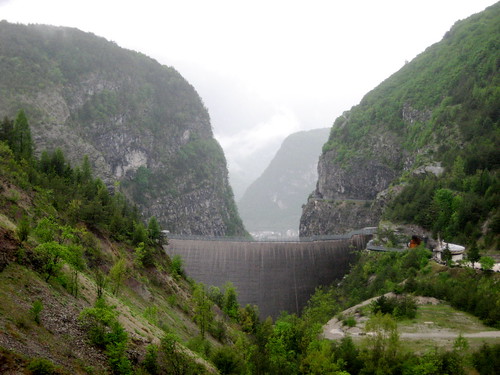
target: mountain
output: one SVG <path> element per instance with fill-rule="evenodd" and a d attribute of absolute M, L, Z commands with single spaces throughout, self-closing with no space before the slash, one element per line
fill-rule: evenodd
<path fill-rule="evenodd" d="M 330 129 L 326 128 L 295 133 L 287 137 L 283 142 L 280 148 L 262 175 L 249 186 L 242 198 L 238 203 L 238 209 L 247 229 L 251 231 L 278 231 L 297 230 L 301 212 L 301 207 L 305 199 L 313 188 L 317 177 L 316 169 L 318 158 L 321 152 L 321 147 L 328 138 Z"/>
<path fill-rule="evenodd" d="M 324 145 L 318 168 L 319 174 L 317 187 L 304 208 L 299 231 L 302 236 L 342 232 L 366 226 L 376 226 L 381 218 L 418 224 L 448 239 L 453 238 L 468 242 L 483 236 L 490 238 L 484 246 L 492 246 L 491 240 L 500 233 L 499 169 L 500 163 L 500 2 L 483 11 L 456 23 L 441 41 L 431 46 L 365 96 L 360 103 L 335 120 L 328 142 Z"/>
<path fill-rule="evenodd" d="M 49 26 L 10 24 L 3 20 L 0 24 L 0 112 L 2 116 L 14 117 L 19 109 L 23 109 L 30 121 L 37 154 L 44 150 L 61 149 L 73 165 L 78 165 L 85 154 L 108 187 L 120 189 L 138 206 L 145 217 L 155 216 L 164 228 L 177 233 L 212 235 L 243 235 L 245 231 L 237 212 L 228 178 L 227 166 L 222 149 L 213 136 L 209 115 L 196 91 L 177 71 L 139 53 L 124 49 L 102 38 L 75 29 Z"/>

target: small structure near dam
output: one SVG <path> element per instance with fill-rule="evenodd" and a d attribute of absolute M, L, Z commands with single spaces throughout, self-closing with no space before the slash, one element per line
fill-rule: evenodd
<path fill-rule="evenodd" d="M 282 310 L 299 314 L 318 286 L 327 285 L 342 278 L 347 272 L 356 250 L 364 249 L 371 236 L 370 232 L 361 230 L 345 235 L 302 239 L 294 242 L 263 242 L 222 238 L 169 237 L 169 242 L 165 249 L 170 256 L 178 255 L 183 259 L 185 271 L 189 277 L 208 286 L 212 285 L 222 287 L 229 281 L 237 288 L 239 305 L 257 304 L 262 318 L 269 316 L 276 318 Z"/>

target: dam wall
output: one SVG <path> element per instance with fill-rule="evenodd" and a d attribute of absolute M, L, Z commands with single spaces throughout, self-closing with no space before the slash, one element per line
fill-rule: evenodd
<path fill-rule="evenodd" d="M 299 314 L 317 287 L 323 285 L 328 285 L 344 276 L 354 258 L 354 250 L 364 249 L 370 236 L 363 234 L 355 234 L 347 238 L 290 242 L 269 242 L 218 240 L 184 239 L 169 238 L 169 242 L 165 249 L 170 256 L 179 255 L 183 259 L 185 271 L 189 277 L 208 286 L 212 285 L 222 287 L 229 281 L 237 288 L 239 305 L 257 304 L 262 318 L 269 316 L 275 318 L 283 311 Z"/>

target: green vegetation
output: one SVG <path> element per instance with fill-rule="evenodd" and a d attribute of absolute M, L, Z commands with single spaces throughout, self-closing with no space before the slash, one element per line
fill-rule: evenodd
<path fill-rule="evenodd" d="M 482 238 L 480 246 L 484 248 L 499 248 L 500 231 L 496 223 L 500 214 L 500 178 L 497 171 L 464 169 L 464 159 L 458 156 L 453 169 L 440 178 L 429 176 L 411 180 L 401 193 L 393 200 L 387 209 L 385 215 L 389 220 L 407 223 L 415 223 L 433 232 L 435 236 L 439 235 L 448 242 L 455 241 L 473 246 L 479 246 L 475 243 Z M 489 223 L 481 232 L 480 227 L 485 222 Z"/>
<path fill-rule="evenodd" d="M 411 319 L 415 318 L 417 310 L 417 306 L 414 300 L 411 296 L 403 296 L 403 298 L 399 298 L 391 297 L 388 298 L 383 295 L 376 300 L 375 300 L 372 306 L 372 310 L 375 314 L 379 313 L 383 315 L 389 314 L 393 316 L 397 319 Z"/>
<path fill-rule="evenodd" d="M 400 253 L 360 254 L 351 271 L 338 286 L 319 288 L 300 317 L 285 312 L 273 323 L 271 319 L 260 321 L 257 306 L 239 307 L 236 288 L 228 282 L 223 289 L 190 283 L 185 278 L 180 257 L 169 260 L 160 249 L 159 225 L 153 217 L 146 226 L 120 193 L 110 194 L 101 181 L 94 179 L 86 158 L 76 169 L 69 166 L 61 152 L 44 153 L 40 160 L 17 158 L 6 143 L 0 143 L 2 181 L 12 181 L 9 190 L 3 188 L 1 198 L 5 204 L 2 214 L 13 223 L 12 237 L 16 244 L 15 259 L 17 266 L 10 265 L 1 274 L 3 288 L 14 283 L 9 291 L 0 290 L 1 298 L 7 302 L 0 307 L 3 316 L 16 309 L 20 302 L 9 302 L 19 290 L 33 284 L 33 290 L 46 290 L 43 305 L 34 297 L 25 313 L 18 314 L 13 327 L 0 318 L 0 322 L 18 335 L 35 332 L 46 337 L 47 342 L 53 342 L 54 328 L 45 314 L 54 314 L 54 305 L 62 301 L 77 314 L 79 323 L 87 338 L 86 344 L 103 353 L 105 363 L 93 362 L 93 366 L 117 374 L 145 373 L 154 374 L 167 373 L 206 374 L 213 365 L 222 374 L 368 374 L 382 371 L 387 374 L 440 373 L 460 373 L 473 365 L 460 352 L 461 343 L 457 341 L 456 348 L 431 350 L 422 355 L 409 352 L 401 343 L 395 328 L 401 319 L 410 319 L 416 313 L 412 293 L 437 297 L 449 301 L 452 306 L 471 312 L 489 325 L 496 326 L 500 320 L 496 303 L 500 296 L 497 274 L 464 269 L 451 269 L 429 263 L 430 252 L 422 247 Z M 330 342 L 319 337 L 322 326 L 339 312 L 364 300 L 391 291 L 398 293 L 398 298 L 379 298 L 371 305 L 374 315 L 366 325 L 373 334 L 358 344 L 347 338 L 339 342 Z M 481 356 L 489 359 L 497 346 L 480 348 Z M 84 368 L 62 352 L 58 358 L 73 361 L 67 368 Z M 344 321 L 347 326 L 356 325 L 356 319 L 348 316 Z M 32 366 L 51 368 L 49 363 L 43 361 Z M 21 226 L 28 226 L 23 237 L 19 235 Z M 135 350 L 140 357 L 130 356 Z M 53 367 L 55 372 L 65 370 Z"/>
<path fill-rule="evenodd" d="M 324 151 L 335 149 L 343 145 L 348 148 L 337 157 L 344 158 L 353 150 L 364 151 L 363 143 L 366 135 L 373 131 L 381 132 L 388 130 L 400 136 L 407 149 L 416 149 L 436 143 L 443 147 L 440 158 L 447 163 L 456 152 L 445 135 L 458 123 L 461 137 L 468 141 L 475 139 L 460 152 L 463 156 L 474 150 L 476 165 L 474 169 L 483 169 L 480 161 L 498 154 L 493 145 L 498 144 L 498 118 L 496 114 L 500 98 L 497 59 L 497 21 L 500 8 L 497 3 L 486 11 L 456 23 L 442 41 L 430 47 L 364 97 L 360 104 L 336 120 L 331 133 L 329 141 L 325 146 Z M 410 125 L 403 122 L 402 110 L 406 105 L 423 113 L 433 112 L 432 116 L 418 116 Z M 484 148 L 476 149 L 477 142 L 484 143 Z"/>
<path fill-rule="evenodd" d="M 92 164 L 97 168 L 96 175 L 110 177 L 110 171 L 121 192 L 131 199 L 148 218 L 153 210 L 162 212 L 162 217 L 156 217 L 162 225 L 172 231 L 187 232 L 194 221 L 202 218 L 205 222 L 199 234 L 206 234 L 219 229 L 218 235 L 240 236 L 247 234 L 235 208 L 234 200 L 227 178 L 227 168 L 221 147 L 213 138 L 208 111 L 194 88 L 173 68 L 164 66 L 142 54 L 122 48 L 100 37 L 71 28 L 14 24 L 2 21 L 0 25 L 0 112 L 16 119 L 4 122 L 0 127 L 0 139 L 7 140 L 14 153 L 28 159 L 33 152 L 33 144 L 24 142 L 29 136 L 26 118 L 37 125 L 37 135 L 45 146 L 56 145 L 65 153 L 55 150 L 54 155 L 42 154 L 39 161 L 43 169 L 51 168 L 55 175 L 64 176 L 65 161 L 70 160 L 74 166 L 81 161 L 81 150 L 88 150 L 91 159 L 86 166 Z M 132 223 L 129 219 L 122 224 L 115 213 L 106 209 L 99 211 L 97 207 L 81 210 L 79 196 L 69 202 L 74 223 L 81 219 L 81 213 L 85 216 L 109 214 L 114 228 L 121 229 Z M 193 193 L 203 201 L 209 199 L 215 207 L 209 212 L 201 202 L 193 201 Z M 188 206 L 199 210 L 178 218 L 179 212 Z M 25 112 L 17 114 L 19 108 L 24 108 Z M 124 235 L 109 228 L 118 236 Z M 113 194 L 113 200 L 121 199 Z"/>
<path fill-rule="evenodd" d="M 201 374 L 205 373 L 238 374 L 463 374 L 475 367 L 481 374 L 498 373 L 499 345 L 484 345 L 471 357 L 467 342 L 460 336 L 449 350 L 431 348 L 421 355 L 403 348 L 397 330 L 400 319 L 412 319 L 416 311 L 412 295 L 434 296 L 473 314 L 491 327 L 500 328 L 500 276 L 491 272 L 442 266 L 429 262 L 430 252 L 422 247 L 399 253 L 360 253 L 349 274 L 335 286 L 319 287 L 300 316 L 284 312 L 275 320 L 259 320 L 257 306 L 239 306 L 235 287 L 228 283 L 223 290 L 186 281 L 180 257 L 169 259 L 161 249 L 160 229 L 155 217 L 149 219 L 146 226 L 137 211 L 118 190 L 111 193 L 102 181 L 93 177 L 88 158 L 84 158 L 79 166 L 71 166 L 61 150 L 44 152 L 36 159 L 26 116 L 20 111 L 14 121 L 6 118 L 0 127 L 0 225 L 3 250 L 0 277 L 0 331 L 21 348 L 28 340 L 42 355 L 56 359 L 61 369 L 45 358 L 31 358 L 1 350 L 0 358 L 10 369 L 40 373 L 148 373 Z M 440 44 L 432 47 L 370 94 L 344 118 L 337 119 L 325 152 L 335 150 L 336 162 L 347 164 L 350 157 L 375 157 L 363 144 L 371 131 L 394 132 L 406 151 L 421 151 L 422 164 L 437 152 L 447 171 L 441 178 L 404 176 L 408 185 L 386 214 L 401 221 L 416 222 L 448 239 L 459 238 L 478 246 L 493 247 L 498 237 L 499 217 L 498 206 L 498 65 L 493 53 L 498 49 L 495 30 L 499 3 L 488 12 L 457 24 Z M 101 39 L 86 39 L 75 30 L 60 44 L 47 39 L 43 48 L 33 48 L 33 35 L 21 26 L 6 27 L 1 23 L 2 32 L 20 32 L 16 42 L 1 47 L 16 50 L 40 64 L 28 65 L 21 59 L 2 58 L 1 69 L 15 67 L 13 76 L 0 70 L 1 88 L 6 81 L 20 92 L 45 88 L 56 82 L 71 82 L 91 70 L 93 56 L 84 48 L 73 54 L 75 40 L 103 53 L 105 64 L 134 58 L 118 49 L 108 54 Z M 152 117 L 141 125 L 159 134 L 165 121 L 180 125 L 203 113 L 186 105 L 182 95 L 192 92 L 173 70 L 167 79 L 184 88 L 178 96 L 161 91 L 161 106 L 151 94 L 158 88 L 147 84 L 129 95 L 103 90 L 72 118 L 72 125 L 83 124 L 87 129 L 115 113 L 118 105 L 133 105 L 139 95 L 150 101 Z M 376 298 L 366 328 L 371 334 L 357 344 L 348 337 L 336 343 L 320 338 L 322 326 L 336 314 L 367 299 L 393 291 L 398 298 Z M 221 162 L 217 144 L 189 134 L 169 168 L 190 171 L 202 179 L 214 172 L 193 161 L 193 157 L 207 157 L 207 164 Z M 154 185 L 173 177 L 152 173 L 145 167 L 139 168 L 127 192 L 142 200 Z M 416 110 L 416 118 L 410 121 L 401 116 L 402 109 Z M 464 144 L 459 151 L 444 140 L 456 139 Z M 488 268 L 490 259 L 471 253 Z M 345 318 L 346 326 L 357 324 L 354 317 Z M 187 190 L 196 188 L 196 180 L 189 180 Z M 184 137 L 182 126 L 178 126 L 176 137 Z M 224 220 L 234 222 L 231 211 Z M 390 168 L 399 169 L 403 166 L 393 162 Z M 8 94 L 0 91 L 0 102 Z M 231 192 L 227 191 L 224 199 L 230 200 Z M 237 224 L 229 232 L 238 232 Z"/>
<path fill-rule="evenodd" d="M 83 366 L 74 355 L 54 346 L 55 341 L 67 342 L 69 338 L 60 336 L 52 320 L 62 311 L 80 316 L 78 320 L 64 317 L 59 324 L 64 327 L 73 321 L 74 329 L 84 329 L 89 343 L 106 357 L 105 365 L 94 358 L 94 365 L 113 374 L 131 374 L 143 365 L 131 360 L 130 351 L 149 353 L 145 368 L 153 368 L 152 351 L 129 339 L 131 334 L 150 338 L 164 338 L 156 353 L 158 373 L 193 370 L 189 373 L 205 373 L 210 364 L 197 363 L 197 356 L 186 350 L 185 341 L 189 332 L 182 320 L 188 319 L 199 324 L 204 343 L 210 331 L 210 341 L 217 342 L 211 334 L 219 327 L 221 340 L 228 329 L 222 319 L 214 317 L 208 298 L 186 280 L 179 260 L 170 261 L 162 250 L 161 229 L 155 217 L 149 218 L 147 229 L 135 208 L 118 192 L 111 194 L 101 180 L 93 178 L 88 158 L 84 158 L 80 166 L 72 168 L 60 150 L 42 153 L 40 159 L 13 147 L 11 141 L 16 138 L 18 127 L 13 127 L 11 132 L 2 131 L 0 141 L 0 196 L 2 220 L 0 228 L 2 234 L 13 232 L 1 238 L 6 249 L 2 275 L 0 326 L 14 339 L 25 334 L 30 335 L 36 346 L 39 339 L 49 351 L 68 367 L 58 368 L 46 359 L 21 360 L 32 373 L 66 373 L 64 368 L 81 373 Z M 39 295 L 25 309 L 21 301 L 14 302 L 24 288 L 26 296 Z M 156 305 L 146 304 L 142 292 L 155 293 Z M 172 340 L 168 332 L 174 328 L 184 337 Z M 2 130 L 13 122 L 5 118 Z M 15 328 L 11 328 L 8 319 L 15 318 Z M 61 345 L 69 352 L 73 350 L 70 346 Z M 144 285 L 137 290 L 129 286 Z M 196 312 L 192 312 L 191 306 L 197 306 Z M 124 321 L 130 326 L 126 331 Z M 27 136 L 24 143 L 31 141 Z"/>
<path fill-rule="evenodd" d="M 389 169 L 398 177 L 392 181 L 392 185 L 401 185 L 405 189 L 389 204 L 384 217 L 397 222 L 417 224 L 431 231 L 446 241 L 472 246 L 476 244 L 484 251 L 500 249 L 500 182 L 499 178 L 500 158 L 500 115 L 500 78 L 498 60 L 498 21 L 500 17 L 500 4 L 494 4 L 485 11 L 456 23 L 440 42 L 433 45 L 366 95 L 361 102 L 336 120 L 323 150 L 324 154 L 337 168 L 352 168 L 369 160 Z M 438 164 L 445 168 L 445 173 L 437 177 L 430 173 L 417 173 L 419 168 Z"/>
<path fill-rule="evenodd" d="M 33 319 L 37 324 L 41 324 L 40 318 L 40 314 L 43 309 L 43 304 L 41 300 L 36 300 L 33 304 L 32 308 L 30 310 L 31 316 L 32 314 Z"/>

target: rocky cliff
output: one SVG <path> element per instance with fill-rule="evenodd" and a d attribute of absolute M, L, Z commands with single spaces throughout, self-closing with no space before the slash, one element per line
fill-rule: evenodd
<path fill-rule="evenodd" d="M 226 162 L 221 148 L 213 137 L 209 115 L 196 91 L 175 69 L 162 65 L 139 53 L 123 49 L 105 39 L 74 29 L 35 25 L 16 25 L 1 21 L 0 26 L 0 115 L 13 117 L 20 108 L 24 109 L 29 118 L 37 151 L 60 148 L 74 165 L 80 164 L 83 155 L 88 155 L 98 174 L 109 186 L 119 187 L 138 205 L 145 217 L 155 215 L 164 228 L 179 233 L 214 235 L 244 235 L 244 229 L 236 209 L 231 188 L 228 183 Z"/>
<path fill-rule="evenodd" d="M 287 137 L 271 162 L 260 177 L 249 186 L 242 198 L 238 203 L 239 211 L 247 229 L 251 231 L 286 231 L 291 229 L 297 232 L 301 213 L 301 206 L 314 187 L 317 176 L 316 167 L 321 148 L 328 137 L 329 129 L 325 128 L 295 133 Z"/>
<path fill-rule="evenodd" d="M 478 170 L 498 170 L 499 120 L 500 96 L 499 92 L 498 55 L 500 35 L 500 4 L 496 4 L 483 12 L 456 23 L 440 42 L 430 47 L 364 97 L 360 103 L 334 121 L 329 140 L 324 146 L 318 165 L 318 180 L 316 189 L 304 207 L 300 227 L 301 236 L 346 232 L 360 227 L 377 225 L 387 203 L 401 191 L 404 184 L 421 175 L 439 175 L 452 169 L 459 155 L 465 162 L 465 170 L 462 164 L 463 174 L 473 174 Z"/>

